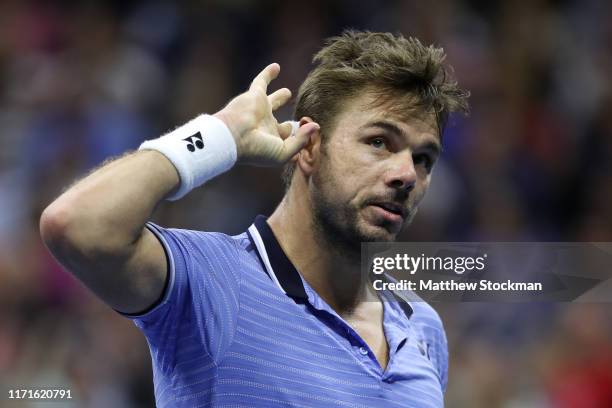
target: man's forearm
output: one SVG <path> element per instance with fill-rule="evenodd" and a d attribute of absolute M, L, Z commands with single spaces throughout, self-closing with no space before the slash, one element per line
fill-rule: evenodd
<path fill-rule="evenodd" d="M 84 251 L 90 250 L 115 252 L 129 249 L 138 239 L 146 222 L 159 202 L 176 189 L 179 183 L 179 177 L 172 163 L 161 154 L 155 151 L 139 151 L 109 163 L 78 182 L 59 197 L 46 209 L 43 218 L 47 225 L 47 235 L 61 235 L 64 239 L 76 244 Z"/>

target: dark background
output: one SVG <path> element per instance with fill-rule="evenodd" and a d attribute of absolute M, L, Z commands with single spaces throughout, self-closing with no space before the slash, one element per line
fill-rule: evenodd
<path fill-rule="evenodd" d="M 434 173 L 432 186 L 416 220 L 402 239 L 423 241 L 612 241 L 612 5 L 605 0 L 463 1 L 135 1 L 130 2 L 4 1 L 0 8 L 0 389 L 63 385 L 80 397 L 76 407 L 153 407 L 150 362 L 146 342 L 134 326 L 94 298 L 57 265 L 43 247 L 38 234 L 38 219 L 43 208 L 67 186 L 106 159 L 138 146 L 144 139 L 155 137 L 202 112 L 213 113 L 247 87 L 252 77 L 269 62 L 279 62 L 283 70 L 272 88 L 287 86 L 295 92 L 310 68 L 311 57 L 325 39 L 347 27 L 404 33 L 444 47 L 461 85 L 472 91 L 470 118 L 453 117 L 444 137 L 444 154 Z M 612 407 L 612 304 L 501 304 L 436 304 L 447 329 L 451 357 L 448 407 Z M 237 167 L 176 203 L 162 205 L 155 219 L 165 226 L 239 233 L 247 228 L 256 213 L 270 213 L 283 194 L 278 169 Z M 290 119 L 291 107 L 279 111 L 278 120 Z M 0 406 L 30 406 L 14 403 L 0 395 Z"/>

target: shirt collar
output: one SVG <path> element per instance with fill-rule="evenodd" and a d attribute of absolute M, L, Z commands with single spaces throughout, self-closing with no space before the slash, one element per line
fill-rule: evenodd
<path fill-rule="evenodd" d="M 258 256 L 271 280 L 287 295 L 293 298 L 294 300 L 303 302 L 308 300 L 308 296 L 305 289 L 301 276 L 282 249 L 267 221 L 267 217 L 259 214 L 247 231 L 249 238 L 255 247 L 257 251 Z M 402 308 L 407 317 L 411 317 L 413 309 L 409 302 L 401 292 L 393 291 L 392 295 Z"/>

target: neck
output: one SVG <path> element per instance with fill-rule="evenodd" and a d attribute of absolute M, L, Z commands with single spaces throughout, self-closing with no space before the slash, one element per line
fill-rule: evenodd
<path fill-rule="evenodd" d="M 368 289 L 367 280 L 362 278 L 359 252 L 349 251 L 338 247 L 337 243 L 329 242 L 325 235 L 319 232 L 312 214 L 310 203 L 302 198 L 308 194 L 292 194 L 291 189 L 268 220 L 269 224 L 286 255 L 310 286 L 340 315 L 350 315 L 361 302 L 375 300 L 377 296 Z"/>

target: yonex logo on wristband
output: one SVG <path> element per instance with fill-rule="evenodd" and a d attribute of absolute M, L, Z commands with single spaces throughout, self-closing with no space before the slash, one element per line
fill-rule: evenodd
<path fill-rule="evenodd" d="M 201 132 L 197 132 L 197 133 L 191 136 L 184 139 L 183 140 L 187 142 L 187 148 L 190 152 L 194 152 L 196 149 L 202 149 L 205 145 L 202 137 Z"/>
<path fill-rule="evenodd" d="M 174 166 L 178 172 L 181 183 L 178 191 L 167 199 L 173 201 L 182 197 L 194 188 L 199 186 L 208 180 L 228 170 L 236 162 L 237 154 L 235 141 L 229 129 L 222 120 L 209 115 L 201 115 L 184 125 L 157 139 L 148 140 L 141 144 L 139 150 L 155 150 L 163 154 Z"/>

